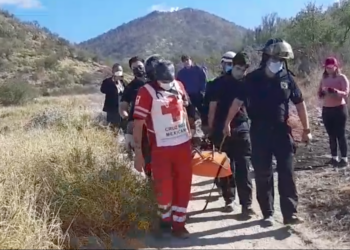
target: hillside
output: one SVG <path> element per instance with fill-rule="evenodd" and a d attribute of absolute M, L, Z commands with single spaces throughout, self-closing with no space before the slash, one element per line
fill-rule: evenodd
<path fill-rule="evenodd" d="M 146 56 L 153 53 L 160 53 L 173 56 L 185 53 L 198 56 L 205 57 L 214 53 L 221 52 L 228 50 L 235 50 L 241 47 L 243 39 L 246 29 L 217 16 L 204 11 L 188 8 L 173 12 L 161 12 L 155 11 L 145 16 L 122 25 L 99 36 L 79 44 L 83 48 L 89 50 L 102 56 L 121 60 L 136 55 Z"/>
<path fill-rule="evenodd" d="M 73 46 L 67 41 L 57 35 L 51 33 L 48 29 L 40 27 L 37 22 L 26 23 L 20 21 L 12 15 L 5 11 L 0 10 L 0 83 L 7 84 L 20 83 L 38 87 L 41 91 L 46 92 L 55 88 L 61 88 L 76 85 L 81 85 L 95 80 L 92 78 L 99 77 L 94 73 L 101 70 L 102 66 L 95 61 L 99 60 L 90 53 L 89 53 Z"/>

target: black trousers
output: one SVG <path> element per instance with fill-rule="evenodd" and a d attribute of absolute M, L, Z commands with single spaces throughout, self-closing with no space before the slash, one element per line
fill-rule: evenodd
<path fill-rule="evenodd" d="M 217 186 L 221 188 L 223 197 L 227 205 L 233 203 L 235 199 L 236 193 L 236 187 L 241 205 L 246 207 L 252 205 L 252 183 L 251 178 L 249 174 L 250 158 L 251 152 L 251 145 L 249 136 L 249 132 L 233 132 L 231 136 L 226 138 L 223 146 L 222 151 L 226 153 L 229 158 L 231 162 L 231 168 L 233 175 L 228 177 L 223 178 L 219 178 L 216 182 Z M 223 138 L 222 133 L 213 134 L 213 139 L 214 143 L 216 147 L 219 147 Z"/>
<path fill-rule="evenodd" d="M 347 157 L 347 153 L 348 149 L 346 135 L 346 123 L 348 115 L 348 110 L 347 105 L 343 105 L 335 107 L 323 107 L 322 113 L 322 117 L 325 128 L 329 137 L 329 142 L 331 154 L 334 157 L 338 156 L 338 145 L 342 157 Z"/>
<path fill-rule="evenodd" d="M 264 125 L 252 122 L 250 132 L 252 147 L 252 163 L 255 173 L 257 195 L 257 199 L 264 217 L 272 216 L 274 212 L 274 178 L 272 164 L 272 156 L 274 155 L 277 161 L 278 183 L 278 189 L 280 197 L 280 206 L 282 214 L 284 218 L 289 218 L 297 212 L 298 197 L 295 182 L 293 161 L 295 150 L 295 144 L 291 134 L 291 128 L 285 124 L 281 124 L 276 126 Z"/>

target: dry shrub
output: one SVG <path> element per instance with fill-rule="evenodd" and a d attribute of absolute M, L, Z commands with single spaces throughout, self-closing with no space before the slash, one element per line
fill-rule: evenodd
<path fill-rule="evenodd" d="M 0 158 L 0 208 L 1 206 L 0 248 L 5 249 L 35 249 L 62 248 L 67 242 L 67 234 L 85 238 L 91 235 L 99 235 L 114 231 L 118 234 L 124 234 L 131 230 L 148 230 L 154 215 L 154 202 L 149 183 L 144 179 L 133 173 L 122 157 L 112 133 L 94 128 L 88 117 L 92 115 L 87 106 L 88 100 L 71 97 L 38 99 L 36 104 L 24 107 L 0 109 L 0 116 L 20 123 L 23 127 L 12 130 L 0 136 L 1 149 Z M 45 115 L 44 110 L 49 107 Z"/>

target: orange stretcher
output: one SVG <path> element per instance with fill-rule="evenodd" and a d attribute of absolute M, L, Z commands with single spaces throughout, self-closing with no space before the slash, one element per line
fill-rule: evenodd
<path fill-rule="evenodd" d="M 197 148 L 194 149 L 192 154 L 193 156 L 191 166 L 192 164 L 192 171 L 194 175 L 206 177 L 221 178 L 230 176 L 232 173 L 230 165 L 230 160 L 226 154 L 226 153 L 222 152 L 222 148 L 226 137 L 224 137 L 220 145 L 219 150 L 216 150 L 214 145 L 212 146 L 212 150 L 201 150 Z"/>
<path fill-rule="evenodd" d="M 192 165 L 192 170 L 193 174 L 198 176 L 218 178 L 227 177 L 232 175 L 229 158 L 227 157 L 226 153 L 220 152 L 215 151 L 214 149 L 209 151 L 208 150 L 204 151 L 199 151 L 201 150 L 196 149 L 193 154 Z"/>
<path fill-rule="evenodd" d="M 195 148 L 192 153 L 193 157 L 192 162 L 192 172 L 194 175 L 214 178 L 213 186 L 211 189 L 204 208 L 203 207 L 203 212 L 207 207 L 213 190 L 215 186 L 215 180 L 219 178 L 229 177 L 232 173 L 230 165 L 230 160 L 226 154 L 226 153 L 222 152 L 222 147 L 226 138 L 225 136 L 220 145 L 219 150 L 215 150 L 215 145 L 212 150 L 202 150 Z"/>

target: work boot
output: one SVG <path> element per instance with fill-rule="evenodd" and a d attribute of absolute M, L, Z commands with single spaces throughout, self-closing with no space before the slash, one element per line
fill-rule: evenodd
<path fill-rule="evenodd" d="M 184 227 L 186 226 L 176 229 L 173 229 L 172 233 L 174 237 L 182 239 L 186 239 L 189 238 L 190 234 L 188 230 Z"/>
<path fill-rule="evenodd" d="M 304 220 L 296 215 L 295 213 L 293 216 L 292 214 L 292 216 L 288 218 L 284 218 L 283 224 L 284 223 L 286 225 L 295 225 L 304 223 Z"/>
<path fill-rule="evenodd" d="M 273 217 L 274 216 L 266 216 L 268 217 L 264 217 L 262 221 L 263 226 L 268 227 L 272 227 L 274 225 L 275 221 Z"/>
<path fill-rule="evenodd" d="M 250 205 L 248 206 L 242 206 L 242 213 L 241 211 L 242 216 L 247 217 L 253 217 L 251 216 L 255 215 L 255 213 L 251 206 Z"/>

